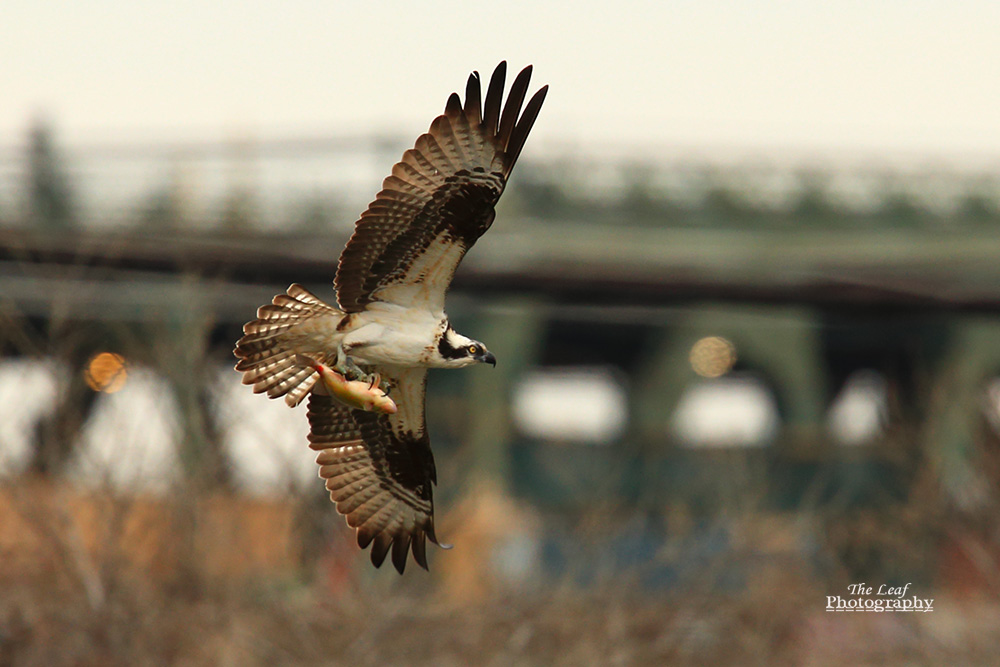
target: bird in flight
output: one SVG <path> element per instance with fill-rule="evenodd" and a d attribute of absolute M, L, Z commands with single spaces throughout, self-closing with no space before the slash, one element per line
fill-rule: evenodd
<path fill-rule="evenodd" d="M 247 323 L 234 351 L 244 384 L 294 407 L 308 396 L 309 440 L 332 500 L 356 532 L 360 548 L 371 546 L 371 562 L 379 568 L 391 549 L 393 566 L 402 574 L 410 551 L 420 567 L 427 568 L 426 539 L 441 546 L 435 534 L 432 493 L 436 472 L 425 422 L 425 389 L 428 368 L 459 368 L 478 363 L 497 364 L 485 345 L 454 331 L 444 310 L 446 293 L 462 257 L 493 224 L 497 203 L 543 103 L 548 86 L 541 87 L 524 106 L 532 69 L 529 65 L 517 75 L 503 104 L 507 63 L 501 62 L 492 74 L 484 100 L 478 71 L 468 77 L 464 106 L 457 92 L 449 97 L 444 111 L 393 168 L 375 199 L 362 214 L 339 260 L 335 281 L 337 305 L 330 305 L 295 283 L 257 311 L 257 319 Z"/>

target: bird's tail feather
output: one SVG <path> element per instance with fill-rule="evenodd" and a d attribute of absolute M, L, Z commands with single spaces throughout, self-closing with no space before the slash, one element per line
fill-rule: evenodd
<path fill-rule="evenodd" d="M 296 356 L 302 353 L 323 360 L 326 356 L 321 349 L 308 349 L 315 328 L 308 325 L 321 325 L 320 318 L 333 329 L 344 315 L 342 311 L 324 302 L 300 285 L 292 284 L 285 293 L 274 296 L 272 303 L 258 308 L 257 318 L 243 326 L 244 336 L 237 342 L 234 354 L 240 360 L 234 368 L 243 373 L 243 384 L 252 385 L 254 393 L 265 393 L 272 398 L 284 396 L 286 404 L 295 407 L 308 393 L 319 376 L 313 368 L 296 363 Z"/>

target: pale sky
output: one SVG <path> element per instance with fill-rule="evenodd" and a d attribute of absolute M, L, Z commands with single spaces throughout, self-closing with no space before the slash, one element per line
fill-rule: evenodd
<path fill-rule="evenodd" d="M 264 138 L 306 134 L 339 135 L 377 131 L 407 136 L 422 132 L 473 68 L 487 75 L 501 58 L 514 69 L 533 62 L 537 84 L 550 83 L 551 91 L 530 143 L 535 151 L 568 144 L 585 151 L 600 146 L 653 153 L 660 147 L 749 148 L 809 150 L 910 151 L 1000 157 L 1000 4 L 992 0 L 900 0 L 767 2 L 696 0 L 680 2 L 344 2 L 336 0 L 252 1 L 74 1 L 2 0 L 0 16 L 0 146 L 19 142 L 32 117 L 41 113 L 52 119 L 62 141 L 177 136 L 213 139 L 249 134 Z"/>

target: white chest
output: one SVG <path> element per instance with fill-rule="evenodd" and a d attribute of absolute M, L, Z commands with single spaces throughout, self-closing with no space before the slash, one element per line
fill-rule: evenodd
<path fill-rule="evenodd" d="M 379 304 L 358 315 L 355 324 L 345 336 L 343 342 L 350 356 L 360 363 L 369 364 L 384 364 L 405 367 L 428 366 L 438 337 L 446 325 L 445 319 L 425 310 L 407 309 L 389 304 Z"/>

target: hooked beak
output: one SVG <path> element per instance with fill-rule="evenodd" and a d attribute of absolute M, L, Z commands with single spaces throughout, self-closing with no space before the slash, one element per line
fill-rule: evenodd
<path fill-rule="evenodd" d="M 495 368 L 497 360 L 495 356 L 492 352 L 487 352 L 480 360 L 484 363 L 488 363 Z"/>

